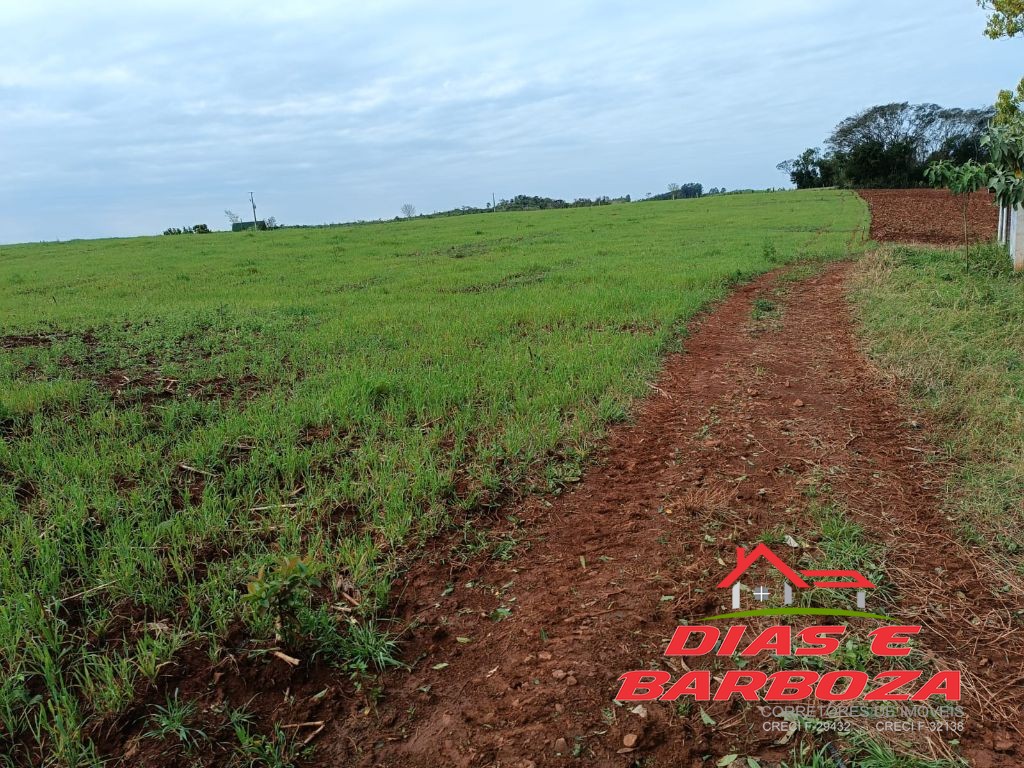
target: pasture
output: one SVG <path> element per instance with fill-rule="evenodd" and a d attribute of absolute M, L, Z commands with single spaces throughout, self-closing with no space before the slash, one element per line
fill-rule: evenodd
<path fill-rule="evenodd" d="M 554 493 L 575 481 L 606 425 L 628 418 L 632 404 L 647 393 L 664 354 L 677 347 L 691 317 L 737 284 L 788 261 L 837 259 L 863 247 L 867 210 L 853 192 L 805 191 L 537 212 L 478 215 L 342 227 L 17 245 L 0 247 L 0 696 L 0 750 L 14 764 L 90 765 L 98 762 L 97 732 L 126 711 L 185 649 L 201 649 L 212 661 L 231 654 L 282 652 L 359 677 L 394 662 L 399 652 L 387 617 L 392 581 L 429 537 L 443 529 L 463 529 L 468 548 L 508 555 L 487 534 L 487 516 L 505 500 L 533 492 Z M 254 580 L 296 603 L 263 609 L 242 600 Z M 309 573 L 286 573 L 281 558 L 301 558 Z"/>

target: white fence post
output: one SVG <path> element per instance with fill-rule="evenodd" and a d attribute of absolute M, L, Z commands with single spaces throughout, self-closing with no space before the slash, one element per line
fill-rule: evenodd
<path fill-rule="evenodd" d="M 1005 242 L 1004 231 L 1005 227 L 1006 207 L 1000 204 L 999 210 L 997 234 L 999 243 L 1001 244 Z"/>
<path fill-rule="evenodd" d="M 1018 205 L 1010 212 L 1010 232 L 1009 237 L 1010 253 L 1014 266 L 1014 271 L 1020 271 L 1024 270 L 1024 220 L 1024 207 Z"/>

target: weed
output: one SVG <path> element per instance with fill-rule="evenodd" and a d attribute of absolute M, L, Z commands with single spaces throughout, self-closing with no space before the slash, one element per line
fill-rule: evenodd
<path fill-rule="evenodd" d="M 856 765 L 860 768 L 966 768 L 967 763 L 961 760 L 926 758 L 910 753 L 900 753 L 891 745 L 880 741 L 869 733 L 859 730 L 853 730 L 848 737 L 851 749 L 856 753 Z"/>
<path fill-rule="evenodd" d="M 207 735 L 200 729 L 192 727 L 189 723 L 196 715 L 196 707 L 194 703 L 181 701 L 177 688 L 172 697 L 168 698 L 165 706 L 155 705 L 154 710 L 150 717 L 153 727 L 143 736 L 160 740 L 175 738 L 186 752 L 193 752 L 207 739 Z"/>
<path fill-rule="evenodd" d="M 835 768 L 836 764 L 825 747 L 814 749 L 805 744 L 794 749 L 791 759 L 792 762 L 784 761 L 780 764 L 780 768 Z"/>
<path fill-rule="evenodd" d="M 234 749 L 235 763 L 246 768 L 292 768 L 303 752 L 302 745 L 284 731 L 279 724 L 274 724 L 271 735 L 264 735 L 254 732 L 251 716 L 242 710 L 234 710 L 229 713 L 229 720 L 237 743 Z"/>
<path fill-rule="evenodd" d="M 759 297 L 753 301 L 752 313 L 752 317 L 755 321 L 764 319 L 775 315 L 777 308 L 773 302 L 763 297 Z"/>
<path fill-rule="evenodd" d="M 809 510 L 819 524 L 820 534 L 817 553 L 804 555 L 807 568 L 857 570 L 877 587 L 870 592 L 871 600 L 883 603 L 890 598 L 891 586 L 886 582 L 882 560 L 884 552 L 883 547 L 865 537 L 863 528 L 834 502 L 817 503 L 811 505 Z M 850 590 L 834 589 L 813 589 L 802 593 L 803 604 L 827 607 L 850 608 Z"/>
<path fill-rule="evenodd" d="M 373 620 L 362 623 L 351 624 L 345 643 L 346 654 L 350 668 L 357 672 L 380 671 L 402 664 L 396 659 L 397 645 L 395 639 L 382 629 L 379 623 Z"/>
<path fill-rule="evenodd" d="M 247 584 L 247 593 L 243 598 L 251 607 L 258 621 L 268 617 L 272 619 L 277 637 L 292 647 L 296 647 L 301 637 L 300 611 L 307 607 L 311 588 L 319 585 L 319 581 L 311 575 L 307 564 L 299 557 L 284 557 L 269 571 L 261 566 L 255 579 Z"/>

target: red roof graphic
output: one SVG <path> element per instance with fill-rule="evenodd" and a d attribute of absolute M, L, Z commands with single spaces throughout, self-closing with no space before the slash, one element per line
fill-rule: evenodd
<path fill-rule="evenodd" d="M 795 587 L 803 589 L 810 586 L 804 577 L 846 577 L 849 581 L 823 580 L 814 580 L 813 586 L 821 588 L 841 588 L 872 589 L 876 586 L 859 572 L 854 570 L 809 569 L 798 572 L 790 567 L 764 543 L 760 543 L 747 553 L 744 547 L 736 547 L 737 565 L 718 585 L 719 588 L 730 588 L 759 559 L 765 559 Z"/>

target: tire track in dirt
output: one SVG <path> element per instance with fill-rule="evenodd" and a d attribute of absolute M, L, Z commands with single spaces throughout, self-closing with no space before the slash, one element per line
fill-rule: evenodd
<path fill-rule="evenodd" d="M 572 490 L 557 498 L 532 498 L 505 512 L 521 522 L 497 528 L 521 542 L 515 557 L 507 562 L 479 558 L 461 565 L 452 557 L 455 541 L 438 542 L 399 586 L 399 616 L 409 625 L 404 649 L 412 670 L 387 673 L 379 701 L 359 711 L 318 713 L 329 723 L 317 742 L 316 762 L 322 765 L 441 766 L 562 766 L 574 754 L 586 765 L 702 766 L 701 757 L 738 752 L 777 761 L 789 752 L 762 731 L 756 710 L 728 701 L 706 707 L 715 725 L 669 704 L 649 703 L 643 716 L 612 704 L 619 674 L 630 669 L 662 667 L 665 641 L 678 622 L 727 608 L 728 598 L 715 589 L 738 545 L 748 545 L 773 526 L 812 538 L 805 489 L 825 476 L 834 494 L 886 549 L 886 570 L 896 585 L 897 618 L 926 626 L 921 642 L 937 668 L 958 667 L 966 672 L 967 731 L 959 737 L 972 765 L 1017 765 L 1023 755 L 1015 719 L 1022 706 L 1024 651 L 1019 623 L 1020 584 L 991 583 L 985 556 L 959 543 L 939 507 L 944 468 L 929 457 L 925 435 L 899 405 L 890 385 L 862 357 L 844 292 L 848 262 L 787 286 L 772 274 L 741 288 L 699 322 L 683 353 L 669 357 L 650 398 L 639 405 L 632 423 L 612 430 L 603 455 Z M 778 320 L 751 323 L 753 301 L 785 288 L 785 310 Z"/>

